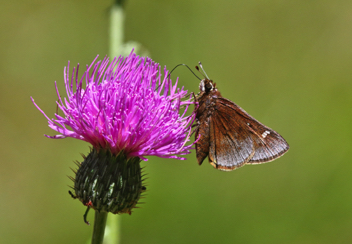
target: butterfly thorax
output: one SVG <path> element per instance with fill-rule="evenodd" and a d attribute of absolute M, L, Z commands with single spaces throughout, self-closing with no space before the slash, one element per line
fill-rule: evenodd
<path fill-rule="evenodd" d="M 199 85 L 200 92 L 197 95 L 196 99 L 199 105 L 197 112 L 196 118 L 198 119 L 201 117 L 205 118 L 206 117 L 211 116 L 215 108 L 216 100 L 218 98 L 222 97 L 219 91 L 217 90 L 216 85 L 212 80 L 206 79 L 202 79 Z"/>

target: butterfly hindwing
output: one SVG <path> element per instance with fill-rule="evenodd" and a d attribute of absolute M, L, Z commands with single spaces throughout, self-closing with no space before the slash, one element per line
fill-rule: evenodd
<path fill-rule="evenodd" d="M 209 134 L 209 119 L 211 118 L 207 117 L 209 118 L 205 118 L 196 130 L 195 134 L 195 138 L 198 140 L 195 146 L 196 148 L 196 154 L 197 160 L 199 165 L 201 165 L 205 158 L 208 156 L 209 152 L 210 135 Z"/>

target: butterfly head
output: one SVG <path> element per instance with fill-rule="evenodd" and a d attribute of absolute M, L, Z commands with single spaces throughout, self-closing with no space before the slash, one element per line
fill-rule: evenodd
<path fill-rule="evenodd" d="M 202 93 L 203 92 L 207 93 L 216 89 L 215 83 L 211 80 L 207 79 L 202 79 L 199 85 L 199 88 Z"/>

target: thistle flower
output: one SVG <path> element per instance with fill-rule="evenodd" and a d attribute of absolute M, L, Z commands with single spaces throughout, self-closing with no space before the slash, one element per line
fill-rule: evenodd
<path fill-rule="evenodd" d="M 50 119 L 31 98 L 34 104 L 44 115 L 48 119 L 49 127 L 60 134 L 53 136 L 45 136 L 55 139 L 70 137 L 89 142 L 93 147 L 90 153 L 82 163 L 77 163 L 79 169 L 75 171 L 74 186 L 75 194 L 71 196 L 79 199 L 86 206 L 95 210 L 116 213 L 131 213 L 145 188 L 142 184 L 141 168 L 139 164 L 141 160 L 147 160 L 145 156 L 155 156 L 167 158 L 185 159 L 179 155 L 189 154 L 193 144 L 186 143 L 190 140 L 191 126 L 195 118 L 195 112 L 186 117 L 187 108 L 194 103 L 183 88 L 177 88 L 178 79 L 173 85 L 165 66 L 163 79 L 160 65 L 147 58 L 140 57 L 132 52 L 129 56 L 116 58 L 111 63 L 106 56 L 102 61 L 96 61 L 98 57 L 88 67 L 79 81 L 78 76 L 78 67 L 74 68 L 70 79 L 69 66 L 64 70 L 64 76 L 67 98 L 62 99 L 55 82 L 56 91 L 59 99 L 57 104 L 63 115 L 55 114 L 55 119 Z"/>

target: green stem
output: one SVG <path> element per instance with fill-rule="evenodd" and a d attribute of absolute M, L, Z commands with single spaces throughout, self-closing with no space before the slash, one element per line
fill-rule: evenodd
<path fill-rule="evenodd" d="M 93 234 L 91 244 L 101 244 L 103 243 L 105 228 L 106 223 L 107 219 L 107 212 L 103 212 L 95 211 L 95 215 L 94 226 Z"/>
<path fill-rule="evenodd" d="M 125 20 L 124 11 L 122 5 L 116 4 L 114 4 L 111 9 L 110 12 L 110 32 L 109 30 L 110 37 L 109 35 L 110 41 L 110 48 L 109 53 L 110 51 L 110 57 L 112 58 L 120 55 L 119 51 L 123 43 L 124 37 L 124 18 Z"/>
<path fill-rule="evenodd" d="M 107 222 L 107 228 L 106 230 L 108 231 L 107 234 L 104 244 L 119 244 L 120 242 L 120 224 L 121 220 L 119 215 L 110 214 L 109 218 Z"/>
<path fill-rule="evenodd" d="M 112 7 L 110 11 L 110 18 L 109 41 L 109 52 L 111 60 L 116 56 L 119 56 L 120 54 L 124 39 L 124 23 L 125 17 L 123 5 L 126 0 L 116 0 L 115 4 Z M 109 220 L 107 226 L 107 231 L 106 243 L 111 244 L 118 244 L 120 241 L 120 220 L 118 215 L 110 215 Z"/>

